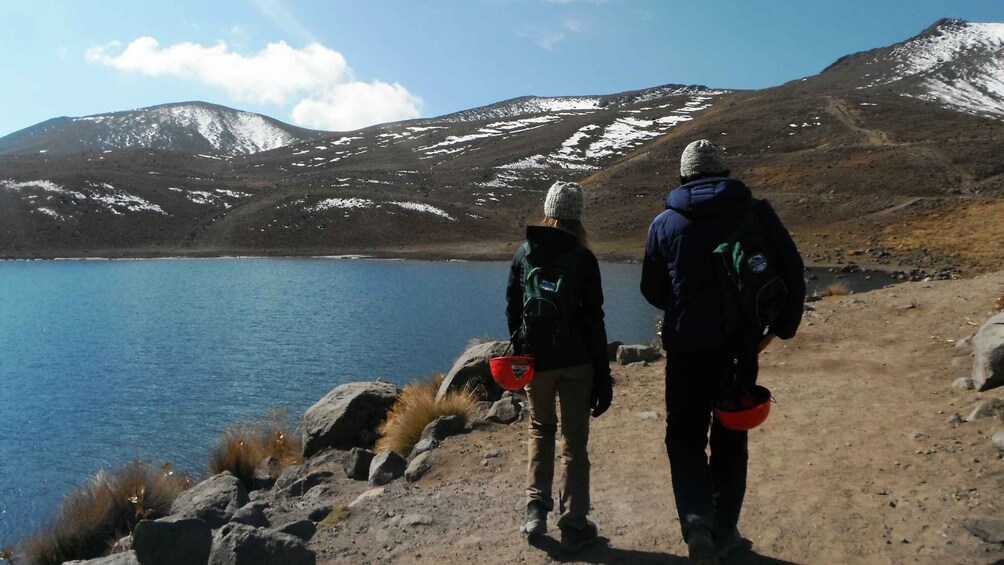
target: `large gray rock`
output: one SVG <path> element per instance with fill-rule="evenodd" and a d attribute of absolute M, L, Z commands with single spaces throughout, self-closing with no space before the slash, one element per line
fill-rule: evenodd
<path fill-rule="evenodd" d="M 649 362 L 658 360 L 662 358 L 662 354 L 658 349 L 645 345 L 623 345 L 618 348 L 616 356 L 616 361 L 621 365 L 625 365 L 636 362 Z"/>
<path fill-rule="evenodd" d="M 440 442 L 446 438 L 460 433 L 465 429 L 466 421 L 464 417 L 457 415 L 448 415 L 440 417 L 426 425 L 420 437 L 420 441 L 430 439 Z"/>
<path fill-rule="evenodd" d="M 335 388 L 307 410 L 304 416 L 303 435 L 303 455 L 309 457 L 324 449 L 331 448 L 347 450 L 353 447 L 369 447 L 376 436 L 374 430 L 386 417 L 387 413 L 395 403 L 400 393 L 399 389 L 390 383 L 378 382 L 360 382 L 341 385 Z"/>
<path fill-rule="evenodd" d="M 500 400 L 496 401 L 492 406 L 487 415 L 488 420 L 504 424 L 510 424 L 518 420 L 522 411 L 522 404 L 518 402 L 514 396 L 503 396 Z"/>
<path fill-rule="evenodd" d="M 973 535 L 988 543 L 999 544 L 1004 543 L 1004 519 L 993 517 L 973 517 L 961 519 L 962 525 Z"/>
<path fill-rule="evenodd" d="M 369 475 L 369 467 L 375 454 L 371 450 L 360 448 L 352 448 L 349 458 L 344 467 L 347 477 L 354 480 L 367 480 Z"/>
<path fill-rule="evenodd" d="M 976 389 L 980 391 L 984 391 L 1004 385 L 1004 312 L 990 318 L 972 338 L 972 348 L 974 360 L 972 380 Z"/>
<path fill-rule="evenodd" d="M 426 451 L 413 459 L 409 464 L 404 474 L 405 477 L 408 482 L 414 482 L 420 479 L 427 472 L 431 469 L 431 465 L 428 460 L 432 452 Z"/>
<path fill-rule="evenodd" d="M 289 477 L 287 481 L 277 481 L 277 491 L 281 496 L 288 497 L 301 497 L 313 488 L 325 483 L 332 481 L 334 478 L 334 473 L 326 470 L 321 470 L 303 467 L 296 475 Z M 284 485 L 280 487 L 280 482 Z"/>
<path fill-rule="evenodd" d="M 209 565 L 316 565 L 316 556 L 300 538 L 281 532 L 239 524 L 229 524 L 221 529 L 214 540 L 209 560 Z"/>
<path fill-rule="evenodd" d="M 114 554 L 104 557 L 88 560 L 77 560 L 64 562 L 63 565 L 141 565 L 134 551 Z"/>
<path fill-rule="evenodd" d="M 412 460 L 422 453 L 430 452 L 431 451 L 439 446 L 439 442 L 431 438 L 422 439 L 415 444 L 408 458 Z"/>
<path fill-rule="evenodd" d="M 383 451 L 376 454 L 371 463 L 369 471 L 369 483 L 376 486 L 385 485 L 402 476 L 406 470 L 407 462 L 402 456 L 392 451 Z"/>
<path fill-rule="evenodd" d="M 457 359 L 449 372 L 444 379 L 437 394 L 437 399 L 443 398 L 447 392 L 461 390 L 466 387 L 475 392 L 479 399 L 495 401 L 500 397 L 503 391 L 494 380 L 491 375 L 489 363 L 490 358 L 503 356 L 509 348 L 509 342 L 493 341 L 475 345 L 469 348 Z"/>
<path fill-rule="evenodd" d="M 169 518 L 155 521 L 143 520 L 138 523 L 133 534 L 133 548 L 139 561 L 144 565 L 205 565 L 208 560 L 212 544 L 212 534 L 210 526 L 205 521 L 195 518 L 173 520 Z"/>
<path fill-rule="evenodd" d="M 238 523 L 248 525 L 255 527 L 270 527 L 270 522 L 266 513 L 272 507 L 267 500 L 251 501 L 236 512 L 231 519 L 231 523 Z"/>
<path fill-rule="evenodd" d="M 308 542 L 315 534 L 317 530 L 316 525 L 310 519 L 301 519 L 284 524 L 276 528 L 277 531 L 288 534 L 301 539 Z"/>
<path fill-rule="evenodd" d="M 203 520 L 212 528 L 218 528 L 227 523 L 236 511 L 249 502 L 248 495 L 243 485 L 238 479 L 227 471 L 206 480 L 181 493 L 175 500 L 172 506 L 171 515 L 174 519 L 195 518 Z"/>

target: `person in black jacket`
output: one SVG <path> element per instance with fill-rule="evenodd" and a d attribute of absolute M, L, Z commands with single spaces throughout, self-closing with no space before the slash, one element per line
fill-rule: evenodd
<path fill-rule="evenodd" d="M 764 333 L 741 327 L 730 332 L 724 319 L 723 293 L 713 261 L 713 250 L 738 227 L 752 198 L 750 190 L 740 181 L 730 177 L 721 149 L 706 139 L 688 144 L 681 157 L 681 186 L 669 193 L 665 211 L 656 217 L 649 228 L 640 290 L 649 303 L 663 310 L 662 341 L 666 354 L 666 444 L 681 529 L 694 561 L 713 564 L 744 544 L 737 527 L 746 487 L 747 433 L 728 430 L 712 418 L 712 405 L 736 383 L 755 384 L 758 370 L 758 355 L 776 337 L 787 340 L 795 335 L 801 319 L 805 294 L 804 265 L 793 240 L 767 201 L 756 201 L 757 214 L 776 255 L 777 269 L 788 291 L 785 307 Z M 706 453 L 710 423 L 710 460 Z"/>
<path fill-rule="evenodd" d="M 587 451 L 590 411 L 595 418 L 610 408 L 612 397 L 612 381 L 609 366 L 603 308 L 603 296 L 598 260 L 586 246 L 586 233 L 580 221 L 583 204 L 582 190 L 579 184 L 559 181 L 550 188 L 545 200 L 545 217 L 541 226 L 528 226 L 526 234 L 527 241 L 514 255 L 507 285 L 507 321 L 517 354 L 526 354 L 527 345 L 519 338 L 524 321 L 524 289 L 528 262 L 536 266 L 552 264 L 561 258 L 562 264 L 574 264 L 573 311 L 564 313 L 569 318 L 567 338 L 559 349 L 543 353 L 531 352 L 535 358 L 535 377 L 526 387 L 530 413 L 529 461 L 527 475 L 527 507 L 521 531 L 531 537 L 547 533 L 546 515 L 554 506 L 552 495 L 557 424 L 556 401 L 560 397 L 563 473 L 560 500 L 561 515 L 557 524 L 561 531 L 561 548 L 567 552 L 579 551 L 597 539 L 597 527 L 586 518 L 590 507 L 590 464 Z"/>

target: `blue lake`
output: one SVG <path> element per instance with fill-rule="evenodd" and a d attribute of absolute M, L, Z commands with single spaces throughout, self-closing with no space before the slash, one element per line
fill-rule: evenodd
<path fill-rule="evenodd" d="M 467 262 L 361 261 L 325 259 L 215 259 L 195 260 L 0 262 L 0 547 L 17 541 L 51 519 L 63 494 L 101 468 L 112 468 L 133 459 L 173 462 L 177 470 L 203 475 L 209 450 L 226 424 L 265 415 L 273 407 L 286 407 L 296 422 L 306 408 L 338 384 L 381 377 L 400 384 L 446 370 L 472 337 L 505 338 L 504 298 L 507 264 Z M 639 295 L 640 265 L 602 264 L 609 339 L 646 343 L 653 337 L 656 312 Z"/>

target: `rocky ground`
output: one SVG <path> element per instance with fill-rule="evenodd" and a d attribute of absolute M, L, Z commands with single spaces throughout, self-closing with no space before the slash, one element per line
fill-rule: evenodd
<path fill-rule="evenodd" d="M 1004 559 L 1004 545 L 985 542 L 966 531 L 963 520 L 1004 513 L 1004 463 L 989 437 L 1002 426 L 997 417 L 968 418 L 979 401 L 1004 398 L 1001 390 L 980 393 L 952 384 L 971 370 L 969 351 L 957 342 L 975 332 L 1004 288 L 1004 272 L 969 280 L 908 283 L 868 293 L 815 301 L 796 340 L 776 344 L 763 355 L 760 381 L 771 388 L 777 401 L 766 424 L 752 433 L 749 490 L 740 528 L 754 549 L 725 563 L 993 563 Z M 290 508 L 290 517 L 318 506 L 335 509 L 310 542 L 320 563 L 443 562 L 510 563 L 514 562 L 683 563 L 686 552 L 678 532 L 663 441 L 662 367 L 657 363 L 613 367 L 617 382 L 613 409 L 593 423 L 590 449 L 593 466 L 593 513 L 604 542 L 575 557 L 560 556 L 552 515 L 551 535 L 533 546 L 516 533 L 522 507 L 527 435 L 525 421 L 510 425 L 490 424 L 447 439 L 427 458 L 432 468 L 416 483 L 400 479 L 380 488 L 343 478 L 344 453 L 313 462 L 315 470 L 331 470 L 331 477 Z"/>
<path fill-rule="evenodd" d="M 909 282 L 866 293 L 820 299 L 809 304 L 799 336 L 789 342 L 776 342 L 762 355 L 760 381 L 771 389 L 776 400 L 768 421 L 750 434 L 749 487 L 740 529 L 754 546 L 727 559 L 726 564 L 850 563 L 1004 563 L 1004 388 L 979 393 L 971 388 L 970 337 L 989 316 L 1004 291 L 1004 271 L 973 279 Z M 362 451 L 322 448 L 302 466 L 286 469 L 272 487 L 246 493 L 237 479 L 225 474 L 208 479 L 179 497 L 168 520 L 141 523 L 130 542 L 135 550 L 93 563 L 162 563 L 168 553 L 203 563 L 498 563 L 686 563 L 686 549 L 679 535 L 664 444 L 663 362 L 614 364 L 615 398 L 610 412 L 593 421 L 590 442 L 593 505 L 591 517 L 599 527 L 601 542 L 575 556 L 561 555 L 553 514 L 548 535 L 530 545 L 517 531 L 524 504 L 527 426 L 518 395 L 482 405 L 482 416 L 465 428 L 454 429 L 443 419 L 425 429 L 437 442 L 428 441 L 401 478 L 407 461 L 382 454 L 371 464 Z M 373 397 L 354 408 L 359 417 L 337 416 L 340 437 L 370 442 L 371 408 L 395 394 L 392 385 L 345 385 L 307 412 L 307 437 L 323 427 L 314 416 L 363 392 Z M 490 357 L 493 343 L 478 346 Z M 255 480 L 269 481 L 267 467 Z"/>

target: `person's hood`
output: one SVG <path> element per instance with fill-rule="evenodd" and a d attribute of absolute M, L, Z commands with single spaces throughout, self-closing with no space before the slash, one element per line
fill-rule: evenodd
<path fill-rule="evenodd" d="M 714 177 L 697 180 L 681 186 L 671 191 L 667 198 L 666 207 L 675 210 L 688 217 L 698 219 L 714 217 L 727 212 L 738 202 L 751 198 L 751 191 L 740 181 L 735 179 L 723 177 Z"/>
<path fill-rule="evenodd" d="M 529 247 L 529 254 L 532 260 L 543 262 L 548 262 L 552 259 L 576 248 L 580 243 L 574 235 L 561 229 L 542 226 L 527 226 L 526 237 Z"/>

